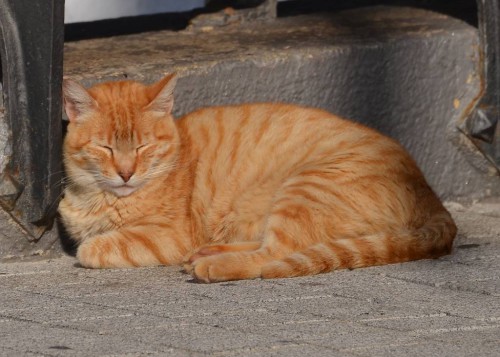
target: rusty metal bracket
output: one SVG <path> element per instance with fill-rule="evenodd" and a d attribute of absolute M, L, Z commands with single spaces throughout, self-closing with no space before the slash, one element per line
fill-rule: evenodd
<path fill-rule="evenodd" d="M 44 217 L 51 209 L 60 193 L 61 165 L 61 90 L 63 54 L 64 14 L 64 0 L 47 0 L 43 1 L 21 0 L 0 0 L 0 52 L 4 110 L 2 118 L 9 130 L 10 156 L 0 175 L 0 204 L 29 234 L 31 239 L 39 239 L 49 223 Z"/>
<path fill-rule="evenodd" d="M 476 106 L 468 117 L 463 122 L 458 128 L 468 136 L 475 145 L 494 166 L 500 175 L 500 125 L 498 124 L 500 120 L 500 4 L 499 0 L 477 0 L 478 10 L 478 24 L 480 41 L 481 61 L 481 73 L 483 89 L 481 98 Z"/>

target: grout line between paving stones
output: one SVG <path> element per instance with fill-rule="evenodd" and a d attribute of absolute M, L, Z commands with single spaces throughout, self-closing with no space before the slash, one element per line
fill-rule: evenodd
<path fill-rule="evenodd" d="M 409 335 L 416 337 L 419 336 L 424 336 L 430 334 L 436 335 L 444 333 L 453 332 L 481 331 L 485 330 L 496 329 L 500 329 L 500 324 L 493 325 L 480 325 L 464 326 L 449 328 L 444 328 L 425 330 L 427 329 L 420 329 L 409 331 Z"/>
<path fill-rule="evenodd" d="M 385 343 L 381 344 L 374 344 L 362 346 L 346 348 L 339 349 L 338 351 L 341 352 L 349 352 L 356 353 L 356 351 L 369 351 L 374 349 L 372 348 L 385 347 L 396 347 L 407 346 L 418 345 L 422 343 L 421 341 L 416 341 L 418 342 L 409 342 L 395 343 L 389 344 Z"/>
<path fill-rule="evenodd" d="M 3 354 L 1 350 L 0 349 L 0 354 L 3 356 L 18 356 L 22 354 L 30 353 L 34 355 L 48 357 L 59 357 L 56 355 L 50 354 L 37 351 L 36 352 L 28 349 L 29 350 L 21 350 L 3 346 L 0 348 L 4 351 L 8 351 L 9 354 Z"/>
<path fill-rule="evenodd" d="M 435 313 L 433 314 L 414 315 L 406 316 L 394 316 L 377 318 L 363 319 L 359 320 L 359 322 L 363 323 L 368 322 L 383 321 L 398 320 L 402 320 L 411 319 L 409 320 L 426 318 L 439 317 L 447 317 L 452 315 L 445 313 Z"/>
<path fill-rule="evenodd" d="M 218 356 L 234 355 L 243 356 L 249 352 L 274 352 L 291 347 L 302 347 L 300 346 L 309 347 L 318 347 L 323 349 L 327 352 L 336 352 L 339 350 L 324 346 L 319 346 L 313 345 L 306 343 L 298 343 L 289 341 L 291 342 L 267 346 L 245 347 L 234 349 L 230 349 L 222 351 L 211 352 L 210 355 L 215 357 Z"/>
<path fill-rule="evenodd" d="M 386 277 L 397 280 L 418 285 L 428 286 L 429 287 L 442 289 L 451 291 L 456 292 L 470 293 L 481 296 L 481 295 L 490 296 L 494 297 L 499 295 L 485 291 L 481 291 L 473 290 L 469 288 L 456 286 L 458 287 L 446 285 L 451 282 L 447 282 L 440 284 L 427 282 L 422 280 L 416 280 L 399 276 L 393 275 L 390 273 L 384 274 Z M 494 280 L 498 280 L 498 278 L 494 278 L 490 279 L 482 279 L 485 281 Z M 474 281 L 479 281 L 478 279 Z"/>

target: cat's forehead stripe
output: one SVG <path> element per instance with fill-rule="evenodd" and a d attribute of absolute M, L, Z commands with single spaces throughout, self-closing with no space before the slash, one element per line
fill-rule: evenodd
<path fill-rule="evenodd" d="M 113 136 L 116 141 L 124 141 L 133 140 L 135 128 L 136 117 L 138 110 L 143 104 L 142 98 L 140 88 L 130 85 L 127 82 L 119 83 L 115 86 L 110 86 L 103 88 L 98 92 L 97 99 L 110 127 L 107 139 L 112 142 Z"/>
<path fill-rule="evenodd" d="M 97 101 L 107 123 L 109 130 L 105 137 L 111 143 L 114 141 L 133 141 L 135 138 L 139 143 L 145 134 L 141 129 L 140 124 L 137 120 L 137 116 L 142 110 L 152 99 L 147 86 L 133 81 L 120 81 L 118 82 L 111 82 L 97 85 L 90 89 L 91 94 Z"/>

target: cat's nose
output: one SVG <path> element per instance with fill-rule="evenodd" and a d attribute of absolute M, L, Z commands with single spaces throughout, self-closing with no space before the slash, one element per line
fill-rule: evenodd
<path fill-rule="evenodd" d="M 134 173 L 135 172 L 129 171 L 119 171 L 118 173 L 121 178 L 122 178 L 125 183 L 129 181 L 131 177 Z"/>

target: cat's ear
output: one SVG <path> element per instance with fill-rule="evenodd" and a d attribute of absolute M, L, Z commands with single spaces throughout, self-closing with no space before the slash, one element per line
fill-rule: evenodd
<path fill-rule="evenodd" d="M 90 113 L 97 108 L 97 103 L 85 88 L 77 82 L 73 80 L 64 78 L 63 81 L 63 95 L 64 107 L 67 117 L 70 122 L 79 122 L 85 115 Z"/>
<path fill-rule="evenodd" d="M 173 107 L 174 101 L 173 94 L 177 80 L 176 73 L 171 74 L 167 75 L 162 79 L 149 87 L 148 90 L 151 98 L 153 98 L 149 104 L 145 108 L 145 110 L 159 113 L 165 115 L 171 114 Z"/>

